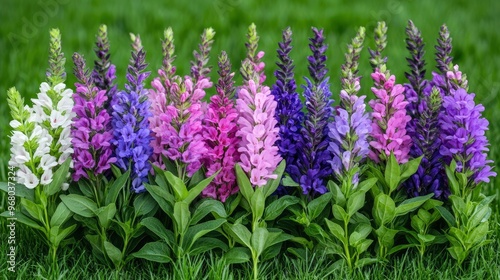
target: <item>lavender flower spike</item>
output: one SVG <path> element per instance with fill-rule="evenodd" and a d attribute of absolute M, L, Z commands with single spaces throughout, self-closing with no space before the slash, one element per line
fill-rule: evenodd
<path fill-rule="evenodd" d="M 311 40 L 310 47 L 314 54 L 308 57 L 309 64 L 308 68 L 313 81 L 306 78 L 307 86 L 303 86 L 307 112 L 305 116 L 304 125 L 301 131 L 302 135 L 300 145 L 303 150 L 299 152 L 298 166 L 301 173 L 301 177 L 299 181 L 302 188 L 303 194 L 309 195 L 322 194 L 326 192 L 325 179 L 332 174 L 331 168 L 328 162 L 332 158 L 330 152 L 327 148 L 330 141 L 328 134 L 328 123 L 333 119 L 333 112 L 331 94 L 328 82 L 328 78 L 325 78 L 327 70 L 325 65 L 326 57 L 324 54 L 327 48 L 324 42 L 323 31 L 313 28 L 314 36 Z"/>
<path fill-rule="evenodd" d="M 365 29 L 360 27 L 356 36 L 347 47 L 349 51 L 345 54 L 346 62 L 342 66 L 342 89 L 340 95 L 340 106 L 337 110 L 334 122 L 329 124 L 329 135 L 332 140 L 328 148 L 333 156 L 331 163 L 332 168 L 335 174 L 340 178 L 346 178 L 346 180 L 350 180 L 353 187 L 357 186 L 359 175 L 360 163 L 365 159 L 369 152 L 368 136 L 371 132 L 371 121 L 369 115 L 365 109 L 366 106 L 364 102 L 365 96 L 358 97 L 357 95 L 360 89 L 360 78 L 358 75 L 358 63 L 365 36 Z"/>
<path fill-rule="evenodd" d="M 207 67 L 206 64 L 208 63 L 210 51 L 213 43 L 213 39 L 215 34 L 214 30 L 212 28 L 208 28 L 204 30 L 204 31 L 201 37 L 201 44 L 199 44 L 200 52 L 194 51 L 193 54 L 196 60 L 191 62 L 191 75 L 195 83 L 202 78 L 206 77 L 211 71 L 211 67 Z"/>
<path fill-rule="evenodd" d="M 271 92 L 277 104 L 275 115 L 279 128 L 279 138 L 276 143 L 279 149 L 279 153 L 287 163 L 285 171 L 289 174 L 294 181 L 298 182 L 300 179 L 300 172 L 297 163 L 298 154 L 302 151 L 300 144 L 301 132 L 304 115 L 302 112 L 302 103 L 296 89 L 296 84 L 293 71 L 294 67 L 293 62 L 289 55 L 292 49 L 291 42 L 292 31 L 289 27 L 283 31 L 283 41 L 278 44 L 278 56 L 279 62 L 276 63 L 278 67 L 274 74 L 277 80 L 273 87 Z"/>
<path fill-rule="evenodd" d="M 119 92 L 113 96 L 113 117 L 112 121 L 114 137 L 113 143 L 115 147 L 115 154 L 117 158 L 117 165 L 123 170 L 131 169 L 132 189 L 136 194 L 145 191 L 144 183 L 147 182 L 148 173 L 151 167 L 149 161 L 152 154 L 152 149 L 150 146 L 151 139 L 148 118 L 152 115 L 149 111 L 150 104 L 147 98 L 148 90 L 144 88 L 144 82 L 150 73 L 144 71 L 147 66 L 145 62 L 145 52 L 142 47 L 140 37 L 131 34 L 132 44 L 133 49 L 127 76 L 127 82 L 125 85 L 125 90 Z"/>

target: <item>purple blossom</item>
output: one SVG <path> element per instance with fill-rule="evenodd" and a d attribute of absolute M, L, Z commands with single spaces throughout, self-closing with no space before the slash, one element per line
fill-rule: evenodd
<path fill-rule="evenodd" d="M 73 124 L 71 130 L 72 140 L 71 140 L 74 150 L 73 158 L 74 160 L 74 167 L 73 180 L 77 181 L 83 177 L 88 179 L 101 174 L 111 168 L 110 164 L 116 162 L 116 158 L 112 156 L 112 148 L 111 143 L 113 135 L 109 129 L 111 118 L 104 106 L 107 99 L 106 90 L 100 90 L 95 86 L 85 65 L 85 61 L 81 55 L 74 53 L 73 58 L 75 65 L 75 75 L 78 81 L 75 85 L 77 91 L 72 95 L 75 102 L 73 112 L 77 115 L 73 119 Z"/>
<path fill-rule="evenodd" d="M 117 158 L 117 165 L 123 170 L 131 169 L 132 190 L 136 193 L 145 191 L 144 183 L 147 182 L 148 173 L 151 167 L 149 162 L 152 152 L 150 145 L 151 140 L 148 117 L 152 116 L 149 110 L 150 103 L 147 98 L 148 91 L 144 87 L 144 82 L 150 73 L 144 71 L 147 65 L 145 62 L 145 52 L 141 44 L 140 37 L 132 35 L 133 47 L 132 55 L 126 76 L 128 81 L 125 85 L 125 90 L 117 92 L 113 97 L 113 106 L 112 121 L 114 138 L 113 143 L 115 147 L 115 154 Z"/>
<path fill-rule="evenodd" d="M 359 165 L 363 159 L 365 159 L 369 152 L 368 136 L 371 131 L 371 121 L 368 114 L 365 109 L 366 106 L 364 102 L 365 96 L 358 97 L 357 95 L 360 89 L 360 79 L 357 68 L 360 54 L 364 39 L 364 28 L 360 28 L 358 33 L 348 48 L 346 55 L 346 62 L 342 66 L 342 89 L 340 95 L 340 105 L 336 110 L 336 114 L 333 122 L 329 124 L 329 136 L 331 140 L 328 148 L 332 155 L 331 165 L 334 172 L 339 178 L 343 178 L 347 177 L 355 187 L 357 183 L 359 175 Z"/>
<path fill-rule="evenodd" d="M 489 182 L 491 176 L 497 176 L 490 165 L 493 161 L 487 160 L 488 142 L 484 132 L 488 129 L 488 121 L 481 115 L 484 110 L 482 105 L 476 105 L 474 101 L 475 94 L 469 93 L 463 88 L 455 90 L 451 89 L 451 95 L 443 97 L 443 111 L 439 122 L 440 126 L 442 144 L 440 148 L 440 153 L 444 158 L 446 164 L 450 164 L 453 159 L 457 162 L 457 171 L 466 173 L 469 177 L 469 184 L 477 184 L 481 182 Z"/>
<path fill-rule="evenodd" d="M 278 55 L 279 61 L 277 65 L 279 69 L 275 71 L 276 81 L 272 88 L 271 92 L 277 103 L 275 117 L 278 122 L 279 130 L 279 138 L 276 143 L 279 149 L 279 153 L 286 161 L 287 165 L 285 170 L 296 183 L 300 180 L 300 172 L 297 165 L 297 161 L 298 153 L 302 150 L 300 144 L 301 132 L 304 115 L 302 112 L 302 103 L 296 90 L 296 83 L 294 77 L 294 67 L 293 62 L 289 55 L 292 49 L 291 42 L 292 31 L 288 27 L 283 33 L 283 41 L 278 44 Z"/>
<path fill-rule="evenodd" d="M 314 37 L 310 39 L 310 45 L 309 45 L 314 55 L 308 56 L 309 65 L 308 68 L 312 81 L 306 78 L 307 85 L 303 86 L 304 90 L 305 103 L 307 112 L 304 119 L 304 123 L 301 131 L 300 146 L 302 150 L 299 151 L 297 167 L 300 172 L 301 176 L 299 180 L 303 193 L 307 195 L 324 194 L 327 190 L 325 184 L 325 179 L 332 174 L 331 165 L 327 162 L 333 158 L 328 148 L 330 140 L 328 134 L 328 123 L 333 119 L 333 112 L 331 94 L 328 82 L 328 78 L 325 78 L 327 71 L 325 63 L 326 59 L 325 53 L 327 48 L 324 42 L 323 30 L 318 30 L 313 28 Z"/>

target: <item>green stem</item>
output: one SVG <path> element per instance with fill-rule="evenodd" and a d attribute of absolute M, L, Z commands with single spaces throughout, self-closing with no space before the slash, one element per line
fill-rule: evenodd
<path fill-rule="evenodd" d="M 348 225 L 348 220 L 349 222 L 350 216 L 348 219 L 344 220 L 344 229 L 345 237 L 344 248 L 346 256 L 346 260 L 348 264 L 349 270 L 352 270 L 352 262 L 350 254 L 349 245 Z"/>
<path fill-rule="evenodd" d="M 253 279 L 255 280 L 258 280 L 258 256 L 255 256 L 255 254 L 252 254 L 253 264 L 253 277 L 254 275 Z"/>

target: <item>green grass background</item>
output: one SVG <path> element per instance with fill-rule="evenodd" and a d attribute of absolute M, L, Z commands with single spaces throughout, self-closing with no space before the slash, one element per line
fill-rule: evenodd
<path fill-rule="evenodd" d="M 358 26 L 367 26 L 366 46 L 373 46 L 372 32 L 377 21 L 385 19 L 389 28 L 386 54 L 389 58 L 388 65 L 398 82 L 407 82 L 402 73 L 407 70 L 405 43 L 405 26 L 410 18 L 419 27 L 426 43 L 427 78 L 435 67 L 434 48 L 440 25 L 446 22 L 452 35 L 454 60 L 468 76 L 470 89 L 476 93 L 476 100 L 486 106 L 485 115 L 490 121 L 489 137 L 491 144 L 490 158 L 500 163 L 500 117 L 499 110 L 500 71 L 500 30 L 500 2 L 495 0 L 477 1 L 395 0 L 383 1 L 327 0 L 319 1 L 278 0 L 268 1 L 221 0 L 205 1 L 121 1 L 117 0 L 99 1 L 50 0 L 46 1 L 0 0 L 0 132 L 0 180 L 6 180 L 10 130 L 8 124 L 10 119 L 6 101 L 6 90 L 14 85 L 27 100 L 35 96 L 40 83 L 45 80 L 49 37 L 47 32 L 52 28 L 59 28 L 62 34 L 63 48 L 67 59 L 68 85 L 74 84 L 71 56 L 74 51 L 81 52 L 92 66 L 94 57 L 93 51 L 95 34 L 100 24 L 107 24 L 111 46 L 112 62 L 117 65 L 118 85 L 123 88 L 126 67 L 130 55 L 129 32 L 140 34 L 145 48 L 150 71 L 154 74 L 161 64 L 161 40 L 164 28 L 171 26 L 175 34 L 178 74 L 188 74 L 192 51 L 197 47 L 202 29 L 212 26 L 217 32 L 209 64 L 216 66 L 216 55 L 223 50 L 227 51 L 233 64 L 233 70 L 237 71 L 245 54 L 244 42 L 248 24 L 255 22 L 261 39 L 259 49 L 265 51 L 266 71 L 269 85 L 273 84 L 276 56 L 275 50 L 283 29 L 292 26 L 294 43 L 292 57 L 296 64 L 296 77 L 300 83 L 307 72 L 308 39 L 311 26 L 324 28 L 329 46 L 327 64 L 330 71 L 333 97 L 338 100 L 340 70 L 346 45 L 354 35 Z M 495 212 L 492 218 L 493 231 L 491 236 L 496 241 L 473 255 L 470 262 L 463 268 L 455 267 L 446 252 L 434 252 L 427 261 L 419 262 L 413 254 L 400 256 L 387 267 L 378 265 L 360 272 L 358 278 L 439 278 L 500 279 L 499 237 L 500 233 L 498 199 L 493 204 Z M 25 275 L 44 275 L 43 261 L 37 263 L 34 253 L 41 257 L 44 251 L 26 234 L 22 233 L 19 257 L 24 258 Z M 86 265 L 92 260 L 88 252 L 73 259 L 68 251 L 67 261 L 68 277 L 107 278 L 107 270 L 101 267 L 93 274 L 94 267 Z M 370 90 L 368 54 L 365 49 L 361 59 L 362 93 L 371 96 Z M 270 263 L 270 271 L 280 271 L 283 264 L 292 267 L 306 266 L 303 273 L 293 274 L 299 279 L 322 279 L 307 276 L 307 264 L 296 264 L 286 260 L 281 263 Z M 157 269 L 146 265 L 146 268 L 133 268 L 131 274 L 146 278 Z M 487 194 L 499 194 L 499 177 L 484 187 Z M 79 262 L 85 263 L 87 269 L 76 270 L 71 266 Z M 3 247 L 0 268 L 5 269 Z M 317 272 L 323 272 L 321 265 Z M 325 268 L 329 261 L 324 260 Z"/>

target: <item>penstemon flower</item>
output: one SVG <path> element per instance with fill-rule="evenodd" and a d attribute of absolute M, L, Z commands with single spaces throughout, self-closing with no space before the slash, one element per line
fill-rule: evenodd
<path fill-rule="evenodd" d="M 370 50 L 371 57 L 370 62 L 375 71 L 371 75 L 376 85 L 372 89 L 377 99 L 370 100 L 369 104 L 373 110 L 372 133 L 373 140 L 369 142 L 372 149 L 369 154 L 370 159 L 376 162 L 386 161 L 392 152 L 394 154 L 398 163 L 403 163 L 407 162 L 409 158 L 409 154 L 412 143 L 410 136 L 406 132 L 406 125 L 412 118 L 407 115 L 406 108 L 408 103 L 405 99 L 403 86 L 399 84 L 395 84 L 395 76 L 390 74 L 386 66 L 387 57 L 381 57 L 381 52 L 385 49 L 387 28 L 385 23 L 380 23 L 375 30 L 375 36 L 376 50 Z"/>
<path fill-rule="evenodd" d="M 219 80 L 216 86 L 217 94 L 211 97 L 204 122 L 204 127 L 203 136 L 208 150 L 205 160 L 207 178 L 220 170 L 211 183 L 203 190 L 202 194 L 207 197 L 218 199 L 223 202 L 231 195 L 237 192 L 239 189 L 236 183 L 236 176 L 234 168 L 235 163 L 239 161 L 238 145 L 240 140 L 236 135 L 238 128 L 236 122 L 238 115 L 232 96 L 234 92 L 234 73 L 231 73 L 231 65 L 226 53 L 223 51 L 219 57 Z"/>
<path fill-rule="evenodd" d="M 348 45 L 348 51 L 345 55 L 347 61 L 342 66 L 342 89 L 340 93 L 340 105 L 336 110 L 336 114 L 334 118 L 334 122 L 329 124 L 329 134 L 331 141 L 328 148 L 333 156 L 331 163 L 332 168 L 337 177 L 342 178 L 347 177 L 355 188 L 358 185 L 360 164 L 367 156 L 369 152 L 368 136 L 371 131 L 371 121 L 369 115 L 365 110 L 366 106 L 364 101 L 366 96 L 357 97 L 360 87 L 360 78 L 358 75 L 358 63 L 365 35 L 365 29 L 361 27 L 350 45 Z"/>
<path fill-rule="evenodd" d="M 424 80 L 425 73 L 424 48 L 424 44 L 419 31 L 411 20 L 409 21 L 407 29 L 407 48 L 410 52 L 411 56 L 408 60 L 411 72 L 405 74 L 411 84 L 405 84 L 405 95 L 408 102 L 406 108 L 411 119 L 407 124 L 407 132 L 413 141 L 410 151 L 410 156 L 416 158 L 423 156 L 418 169 L 404 184 L 409 196 L 419 196 L 434 193 L 434 198 L 446 198 L 449 194 L 445 179 L 444 168 L 439 150 L 441 143 L 439 136 L 439 128 L 438 123 L 441 110 L 442 98 L 444 94 L 443 86 L 444 82 L 441 75 L 433 72 L 433 80 L 430 81 Z"/>
<path fill-rule="evenodd" d="M 263 57 L 263 52 L 256 53 L 259 38 L 257 34 L 255 25 L 253 23 L 249 28 L 247 48 L 248 54 L 242 65 L 241 72 L 244 79 L 244 84 L 239 90 L 236 102 L 236 108 L 240 114 L 237 121 L 240 130 L 235 133 L 241 140 L 239 144 L 238 152 L 240 152 L 240 163 L 241 167 L 247 174 L 253 187 L 261 187 L 265 185 L 269 179 L 276 179 L 277 175 L 273 173 L 282 159 L 278 152 L 278 148 L 275 144 L 278 138 L 278 131 L 277 122 L 275 118 L 276 102 L 268 86 L 261 85 L 264 79 L 264 63 L 259 60 Z"/>
<path fill-rule="evenodd" d="M 283 31 L 283 41 L 278 44 L 278 55 L 279 61 L 277 64 L 279 68 L 274 74 L 277 80 L 273 86 L 271 91 L 277 103 L 275 118 L 277 119 L 279 128 L 279 138 L 276 143 L 279 149 L 279 153 L 287 163 L 285 171 L 289 174 L 294 181 L 298 182 L 300 179 L 300 172 L 297 163 L 298 153 L 302 150 L 300 144 L 302 124 L 304 117 L 302 110 L 303 105 L 296 90 L 296 82 L 294 76 L 294 67 L 292 59 L 290 57 L 292 37 L 292 30 L 289 27 Z"/>
<path fill-rule="evenodd" d="M 114 152 L 117 159 L 116 164 L 123 170 L 131 169 L 131 188 L 136 194 L 145 191 L 144 183 L 147 182 L 148 173 L 151 167 L 149 162 L 152 152 L 150 145 L 151 138 L 150 133 L 148 117 L 150 116 L 149 108 L 150 104 L 147 98 L 148 91 L 144 87 L 144 82 L 150 73 L 143 70 L 148 66 L 145 62 L 145 54 L 141 42 L 140 37 L 131 34 L 132 44 L 132 56 L 128 67 L 127 82 L 125 85 L 125 90 L 117 92 L 113 97 L 112 115 L 113 137 L 112 143 L 115 148 Z"/>
<path fill-rule="evenodd" d="M 76 115 L 71 131 L 72 139 L 74 150 L 73 158 L 75 163 L 73 177 L 74 181 L 78 181 L 82 177 L 89 179 L 101 174 L 110 169 L 110 164 L 116 162 L 116 158 L 112 156 L 113 150 L 111 144 L 113 133 L 108 129 L 111 125 L 111 118 L 106 110 L 105 105 L 108 99 L 106 95 L 106 90 L 100 90 L 95 86 L 87 68 L 86 69 L 85 61 L 81 55 L 74 53 L 73 58 L 75 65 L 75 75 L 78 81 L 75 85 L 76 91 L 73 96 L 75 103 L 73 111 Z"/>
<path fill-rule="evenodd" d="M 326 192 L 325 179 L 332 174 L 331 170 L 331 166 L 328 162 L 332 157 L 328 147 L 330 141 L 328 135 L 328 124 L 333 117 L 333 112 L 331 94 L 326 76 L 327 71 L 325 63 L 327 46 L 324 42 L 323 30 L 313 29 L 314 35 L 309 46 L 313 53 L 312 55 L 308 57 L 309 64 L 308 68 L 312 81 L 306 78 L 307 85 L 303 87 L 306 107 L 307 111 L 304 118 L 304 122 L 301 132 L 302 136 L 300 140 L 302 149 L 299 153 L 298 165 L 301 175 L 299 182 L 302 188 L 303 194 L 322 194 Z"/>
<path fill-rule="evenodd" d="M 201 161 L 207 152 L 202 133 L 203 128 L 202 123 L 205 104 L 202 100 L 205 95 L 205 89 L 210 88 L 212 84 L 207 76 L 210 70 L 206 65 L 215 33 L 210 27 L 203 32 L 200 53 L 195 53 L 196 62 L 192 63 L 192 77 L 187 76 L 183 79 L 175 74 L 175 68 L 172 64 L 174 57 L 173 33 L 171 29 L 165 30 L 165 39 L 163 43 L 163 52 L 164 56 L 163 67 L 159 72 L 159 77 L 153 80 L 149 96 L 152 101 L 152 110 L 153 115 L 150 119 L 150 126 L 153 136 L 153 163 L 162 168 L 166 165 L 161 157 L 165 156 L 176 163 L 179 178 L 185 179 L 185 175 L 190 177 L 201 168 Z"/>

